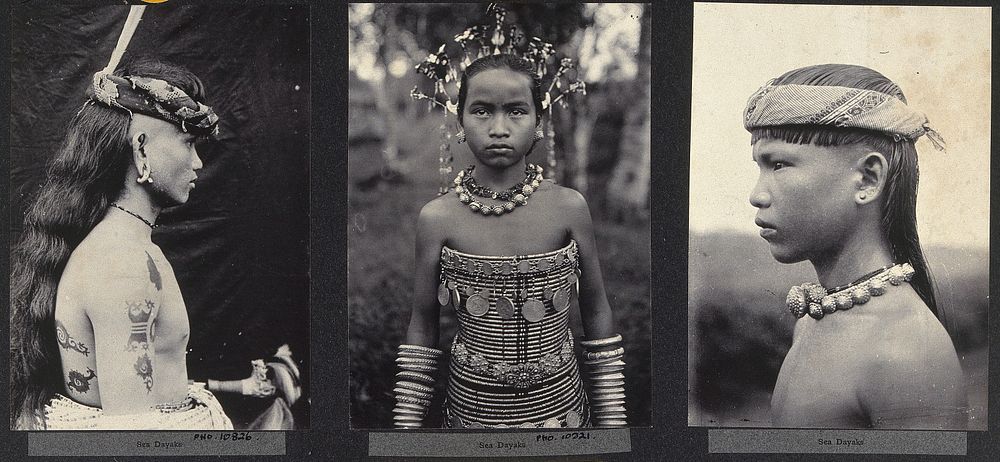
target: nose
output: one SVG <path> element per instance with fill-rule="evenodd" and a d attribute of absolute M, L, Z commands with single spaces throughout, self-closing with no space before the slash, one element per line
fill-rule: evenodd
<path fill-rule="evenodd" d="M 505 137 L 509 136 L 509 130 L 507 126 L 506 121 L 504 117 L 496 116 L 498 117 L 494 117 L 490 124 L 489 131 L 489 135 L 492 137 Z"/>
<path fill-rule="evenodd" d="M 749 199 L 752 206 L 756 208 L 766 208 L 770 206 L 772 201 L 772 198 L 769 192 L 763 187 L 762 183 L 759 178 L 757 183 L 752 191 Z"/>
<path fill-rule="evenodd" d="M 203 163 L 198 153 L 196 148 L 192 148 L 193 160 L 192 169 L 195 170 L 199 170 L 203 167 Z"/>

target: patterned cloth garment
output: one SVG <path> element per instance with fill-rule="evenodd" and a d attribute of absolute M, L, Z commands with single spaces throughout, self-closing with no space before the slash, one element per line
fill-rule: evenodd
<path fill-rule="evenodd" d="M 923 113 L 911 108 L 898 97 L 876 91 L 834 86 L 784 84 L 775 86 L 772 79 L 751 96 L 744 111 L 744 127 L 748 130 L 763 127 L 790 125 L 821 125 L 845 128 L 859 128 L 881 132 L 899 139 L 915 140 L 925 133 L 938 149 L 943 149 L 944 141 L 930 126 L 927 116 Z"/>
<path fill-rule="evenodd" d="M 46 430 L 233 430 L 233 425 L 212 393 L 199 384 L 191 384 L 188 389 L 188 397 L 179 403 L 154 406 L 149 412 L 120 415 L 105 415 L 101 408 L 86 406 L 57 393 L 44 408 Z"/>
<path fill-rule="evenodd" d="M 577 244 L 572 240 L 566 247 L 548 253 L 525 256 L 485 256 L 466 254 L 444 247 L 441 252 L 441 283 L 438 294 L 440 304 L 455 307 L 460 328 L 452 346 L 448 389 L 445 402 L 446 425 L 450 428 L 484 428 L 525 427 L 571 428 L 589 425 L 589 411 L 573 348 L 573 337 L 568 325 L 569 306 L 577 298 L 579 274 Z"/>
<path fill-rule="evenodd" d="M 108 106 L 165 120 L 180 126 L 184 132 L 202 136 L 217 136 L 219 132 L 219 118 L 212 108 L 193 99 L 182 90 L 161 79 L 136 76 L 118 76 L 102 71 L 95 74 L 91 84 L 86 91 L 90 100 L 102 103 Z"/>

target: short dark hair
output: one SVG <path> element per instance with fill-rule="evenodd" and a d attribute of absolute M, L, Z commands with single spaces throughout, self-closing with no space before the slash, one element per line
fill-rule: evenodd
<path fill-rule="evenodd" d="M 939 312 L 928 267 L 919 242 L 916 227 L 916 200 L 919 174 L 915 144 L 913 140 L 904 138 L 897 141 L 892 135 L 872 130 L 814 125 L 785 125 L 751 129 L 751 145 L 762 139 L 775 139 L 794 144 L 811 144 L 819 146 L 838 146 L 859 144 L 882 154 L 888 161 L 886 188 L 882 198 L 882 211 L 881 230 L 891 246 L 893 257 L 897 263 L 909 262 L 916 271 L 911 284 L 933 313 L 943 322 L 943 313 Z M 775 79 L 774 85 L 792 84 L 822 86 L 838 86 L 877 91 L 897 98 L 906 104 L 906 98 L 898 85 L 877 71 L 862 66 L 842 64 L 822 64 L 792 70 Z"/>
<path fill-rule="evenodd" d="M 477 74 L 486 70 L 506 68 L 526 76 L 530 79 L 532 98 L 536 112 L 536 124 L 540 122 L 543 110 L 542 105 L 542 83 L 529 61 L 511 54 L 495 54 L 480 58 L 472 62 L 465 70 L 462 75 L 459 89 L 458 104 L 458 120 L 461 125 L 468 88 L 467 81 Z"/>

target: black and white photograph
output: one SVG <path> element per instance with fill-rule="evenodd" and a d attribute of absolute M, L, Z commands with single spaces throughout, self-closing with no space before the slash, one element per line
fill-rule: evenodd
<path fill-rule="evenodd" d="M 561 429 L 651 426 L 650 329 L 650 6 L 643 4 L 391 4 L 355 3 L 349 5 L 348 202 L 348 283 L 351 427 L 357 429 Z"/>
<path fill-rule="evenodd" d="M 25 1 L 10 8 L 10 230 L 10 421 L 12 430 L 297 430 L 309 428 L 309 222 L 310 18 L 308 5 L 112 5 Z"/>
<path fill-rule="evenodd" d="M 991 84 L 991 10 L 975 7 L 842 6 L 697 3 L 694 8 L 691 120 L 688 282 L 688 422 L 689 426 L 987 431 Z"/>

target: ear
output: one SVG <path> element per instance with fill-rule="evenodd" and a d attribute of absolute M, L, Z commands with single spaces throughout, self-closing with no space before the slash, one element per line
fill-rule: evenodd
<path fill-rule="evenodd" d="M 857 162 L 856 167 L 858 174 L 857 186 L 858 190 L 855 194 L 855 202 L 860 205 L 874 202 L 880 195 L 885 188 L 888 171 L 888 163 L 885 157 L 879 152 L 871 151 L 864 154 Z"/>
<path fill-rule="evenodd" d="M 131 141 L 134 167 L 135 166 L 137 171 L 141 173 L 147 162 L 147 156 L 144 149 L 147 141 L 148 141 L 148 136 L 143 132 L 137 132 L 132 133 Z"/>

